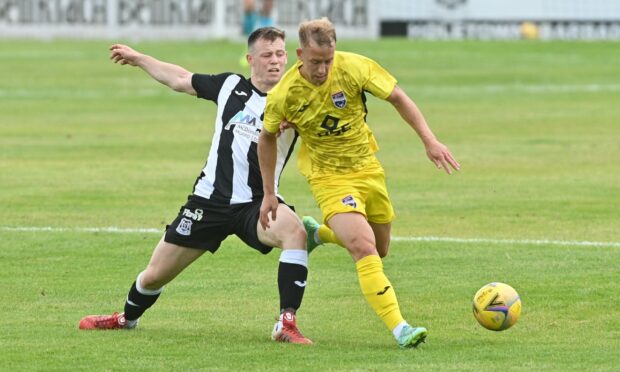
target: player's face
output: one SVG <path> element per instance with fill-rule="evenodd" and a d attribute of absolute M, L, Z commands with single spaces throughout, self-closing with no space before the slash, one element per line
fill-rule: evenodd
<path fill-rule="evenodd" d="M 261 38 L 257 40 L 251 48 L 249 62 L 251 66 L 253 79 L 261 80 L 271 85 L 275 85 L 280 79 L 285 71 L 285 67 L 287 62 L 287 53 L 285 49 L 285 41 L 279 38 L 273 41 Z"/>
<path fill-rule="evenodd" d="M 328 46 L 319 46 L 312 39 L 307 46 L 297 49 L 298 58 L 302 61 L 303 64 L 300 69 L 301 75 L 311 83 L 318 86 L 322 84 L 327 80 L 331 66 L 332 66 L 335 52 L 335 42 Z"/>

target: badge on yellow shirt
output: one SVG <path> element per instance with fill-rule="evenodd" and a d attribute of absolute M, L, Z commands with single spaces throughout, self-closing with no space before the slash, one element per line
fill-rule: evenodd
<path fill-rule="evenodd" d="M 346 97 L 343 91 L 341 91 L 331 95 L 332 99 L 332 100 L 335 106 L 339 109 L 341 109 L 345 107 L 347 102 Z"/>

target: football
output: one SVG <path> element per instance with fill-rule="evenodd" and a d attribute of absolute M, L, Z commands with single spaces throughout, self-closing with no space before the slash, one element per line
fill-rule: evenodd
<path fill-rule="evenodd" d="M 521 311 L 521 301 L 517 292 L 510 286 L 506 284 L 497 282 L 493 282 L 486 285 L 479 289 L 476 293 L 473 300 L 473 314 L 477 321 L 484 327 L 490 330 L 497 331 L 502 331 L 507 329 L 514 325 L 519 318 Z"/>

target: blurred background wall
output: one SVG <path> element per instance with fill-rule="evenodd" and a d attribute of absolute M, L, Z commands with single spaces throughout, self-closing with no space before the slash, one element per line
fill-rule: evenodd
<path fill-rule="evenodd" d="M 386 36 L 398 36 L 427 39 L 515 39 L 519 38 L 608 40 L 620 38 L 620 0 L 274 0 L 273 18 L 276 25 L 283 28 L 291 35 L 295 35 L 299 21 L 327 15 L 336 25 L 340 38 L 359 38 L 370 39 Z M 243 12 L 242 0 L 0 0 L 0 38 L 35 38 L 42 39 L 63 38 L 124 39 L 188 39 L 203 40 L 217 38 L 240 40 L 244 38 L 241 31 Z"/>

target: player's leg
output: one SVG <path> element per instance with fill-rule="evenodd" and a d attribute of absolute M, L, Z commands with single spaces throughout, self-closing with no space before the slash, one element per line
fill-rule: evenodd
<path fill-rule="evenodd" d="M 255 7 L 255 0 L 243 0 L 243 14 L 242 29 L 243 35 L 247 37 L 254 31 L 257 19 L 257 15 Z"/>
<path fill-rule="evenodd" d="M 363 185 L 365 198 L 365 210 L 367 218 L 375 236 L 377 250 L 380 257 L 386 257 L 388 253 L 389 249 L 391 234 L 391 222 L 395 217 L 394 210 L 388 194 L 383 171 L 382 170 L 375 173 L 372 177 L 368 177 Z M 396 327 L 391 328 L 394 336 L 401 347 L 415 347 L 426 338 L 427 330 L 423 327 L 411 327 L 406 321 L 401 320 Z"/>
<path fill-rule="evenodd" d="M 220 205 L 213 205 L 206 199 L 192 195 L 180 210 L 176 218 L 167 228 L 165 236 L 158 243 L 145 270 L 141 272 L 131 286 L 125 302 L 124 313 L 102 316 L 87 316 L 80 321 L 80 329 L 92 329 L 129 328 L 135 327 L 140 316 L 155 303 L 163 290 L 163 286 L 172 280 L 189 265 L 208 250 L 214 253 L 219 247 L 221 242 L 228 234 L 222 227 L 222 221 L 226 221 L 229 215 Z"/>
<path fill-rule="evenodd" d="M 262 243 L 271 247 L 275 247 L 285 249 L 300 249 L 305 251 L 306 239 L 306 232 L 302 223 L 293 210 L 284 203 L 280 203 L 277 210 L 277 218 L 275 221 L 270 219 L 270 229 L 264 230 L 258 223 L 257 230 L 258 238 Z"/>
<path fill-rule="evenodd" d="M 378 256 L 377 250 L 375 244 L 375 238 L 374 233 L 363 214 L 358 212 L 343 212 L 332 215 L 327 222 L 328 225 L 349 252 L 355 262 L 367 256 L 372 255 Z"/>
<path fill-rule="evenodd" d="M 255 0 L 243 0 L 243 13 L 242 20 L 241 29 L 243 36 L 247 39 L 250 35 L 256 28 L 256 26 L 258 15 L 255 8 Z M 243 50 L 239 59 L 239 65 L 244 68 L 250 67 L 247 58 L 247 51 L 244 45 L 244 50 Z"/>
<path fill-rule="evenodd" d="M 165 285 L 171 281 L 188 266 L 203 254 L 206 250 L 184 247 L 167 242 L 162 238 L 154 251 L 150 261 L 145 270 L 140 273 L 130 288 L 124 308 L 124 314 L 129 326 L 133 325 L 142 315 L 142 314 L 156 302 Z"/>
<path fill-rule="evenodd" d="M 366 206 L 365 210 L 368 221 L 375 235 L 377 251 L 382 258 L 387 256 L 389 250 L 391 235 L 391 222 L 395 217 L 393 206 L 389 197 L 385 181 L 385 177 L 382 169 L 365 181 L 365 200 Z"/>
<path fill-rule="evenodd" d="M 401 314 L 393 287 L 384 273 L 383 264 L 375 246 L 375 238 L 373 230 L 367 222 L 364 215 L 352 211 L 352 213 L 339 213 L 334 215 L 329 219 L 328 223 L 344 244 L 355 262 L 361 289 L 364 295 L 373 309 L 389 329 L 393 330 L 404 320 Z"/>
<path fill-rule="evenodd" d="M 203 254 L 204 250 L 188 248 L 165 242 L 163 237 L 156 247 L 147 268 L 141 272 L 131 286 L 126 299 L 123 313 L 115 313 L 111 315 L 104 315 L 86 316 L 80 321 L 79 329 L 130 329 L 135 328 L 141 315 L 156 302 L 163 290 L 163 286 L 173 279 L 190 264 Z"/>
<path fill-rule="evenodd" d="M 261 15 L 268 17 L 271 15 L 273 7 L 273 0 L 263 0 L 262 3 Z"/>
<path fill-rule="evenodd" d="M 272 16 L 273 0 L 262 0 L 262 6 L 261 11 L 258 18 L 258 27 L 269 27 L 274 25 L 274 22 Z"/>
<path fill-rule="evenodd" d="M 379 255 L 382 259 L 388 255 L 390 243 L 391 235 L 391 223 L 377 223 L 369 221 L 369 224 L 373 230 L 376 242 L 376 247 Z"/>
<path fill-rule="evenodd" d="M 309 254 L 317 247 L 325 243 L 332 243 L 344 247 L 343 243 L 339 240 L 334 232 L 325 224 L 319 224 L 313 217 L 309 216 L 303 216 L 302 220 L 307 236 L 307 243 L 306 243 L 308 254 Z"/>
<path fill-rule="evenodd" d="M 415 347 L 426 338 L 426 329 L 419 327 L 411 327 L 402 317 L 394 288 L 384 273 L 382 261 L 375 247 L 374 234 L 373 230 L 366 220 L 364 215 L 357 213 L 340 213 L 331 217 L 328 223 L 344 244 L 355 261 L 360 287 L 365 297 L 375 312 L 382 320 L 389 330 L 391 330 L 400 347 Z"/>
<path fill-rule="evenodd" d="M 286 204 L 280 203 L 277 212 L 277 219 L 270 221 L 270 229 L 264 230 L 257 221 L 256 227 L 259 240 L 264 244 L 269 246 L 282 248 L 282 252 L 280 256 L 278 274 L 278 285 L 280 293 L 280 311 L 282 312 L 288 309 L 297 311 L 301 304 L 306 284 L 307 277 L 308 255 L 305 248 L 306 242 L 306 232 L 299 218 Z"/>
<path fill-rule="evenodd" d="M 229 233 L 223 227 L 231 216 L 230 211 L 223 206 L 214 204 L 207 199 L 192 194 L 180 210 L 176 218 L 167 228 L 166 233 L 157 246 L 146 269 L 138 277 L 131 287 L 127 299 L 124 310 L 126 319 L 129 325 L 136 321 L 149 307 L 153 305 L 163 290 L 163 286 L 172 280 L 188 266 L 207 251 L 214 253 Z"/>
<path fill-rule="evenodd" d="M 312 343 L 309 339 L 303 336 L 296 326 L 296 312 L 300 308 L 307 282 L 308 268 L 308 254 L 305 247 L 306 243 L 306 232 L 302 223 L 299 218 L 286 204 L 280 203 L 277 212 L 277 217 L 275 221 L 271 220 L 269 229 L 263 230 L 258 221 L 258 210 L 254 209 L 253 212 L 256 216 L 255 223 L 256 235 L 261 243 L 268 246 L 283 248 L 279 259 L 278 276 L 278 285 L 280 300 L 280 313 L 278 321 L 275 325 L 272 334 L 272 338 L 277 341 L 305 344 Z"/>

